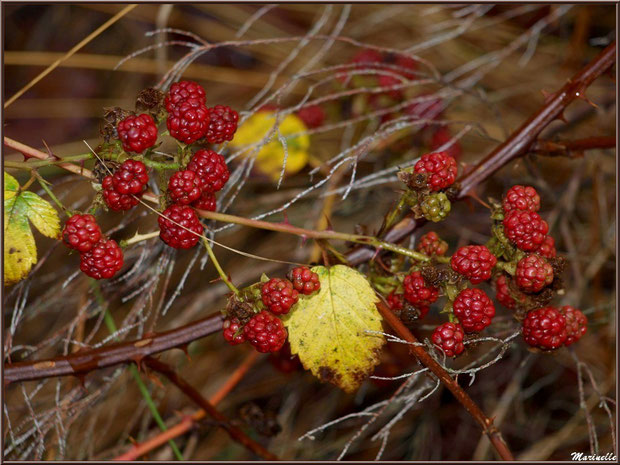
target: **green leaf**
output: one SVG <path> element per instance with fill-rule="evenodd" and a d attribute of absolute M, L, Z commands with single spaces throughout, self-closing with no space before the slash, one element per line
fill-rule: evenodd
<path fill-rule="evenodd" d="M 321 287 L 319 292 L 307 297 L 302 296 L 289 314 L 282 319 L 289 332 L 289 340 L 292 353 L 298 355 L 304 367 L 309 370 L 322 381 L 334 384 L 347 392 L 354 392 L 379 362 L 378 354 L 386 339 L 380 334 L 367 334 L 368 331 L 382 331 L 381 316 L 376 307 L 377 297 L 364 275 L 353 269 L 342 265 L 329 268 L 318 266 L 311 269 L 319 275 Z"/>
<path fill-rule="evenodd" d="M 19 185 L 16 180 L 5 172 L 4 209 L 4 285 L 13 284 L 25 278 L 30 271 L 33 265 L 37 263 L 37 249 L 30 226 L 29 221 L 44 235 L 54 238 L 58 237 L 60 232 L 60 223 L 57 212 L 49 203 L 30 191 L 20 192 Z"/>

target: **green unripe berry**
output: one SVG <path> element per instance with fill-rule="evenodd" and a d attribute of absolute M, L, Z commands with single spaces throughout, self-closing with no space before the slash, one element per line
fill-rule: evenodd
<path fill-rule="evenodd" d="M 445 193 L 439 193 L 435 194 L 432 194 L 425 197 L 420 206 L 423 214 L 426 219 L 433 222 L 438 222 L 446 218 L 451 209 L 451 204 Z"/>

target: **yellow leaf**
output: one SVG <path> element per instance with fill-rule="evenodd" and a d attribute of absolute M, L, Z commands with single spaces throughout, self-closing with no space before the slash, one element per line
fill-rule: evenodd
<path fill-rule="evenodd" d="M 246 147 L 255 144 L 260 144 L 273 128 L 275 123 L 275 113 L 270 111 L 261 111 L 248 118 L 238 129 L 233 140 L 228 144 L 233 148 L 248 148 L 242 152 L 245 157 L 256 157 L 255 165 L 260 171 L 269 176 L 275 181 L 279 179 L 286 158 L 285 174 L 293 174 L 301 170 L 308 162 L 309 137 L 306 133 L 307 129 L 302 120 L 293 114 L 288 115 L 281 120 L 279 126 L 279 132 L 273 132 L 271 141 L 263 146 L 257 153 L 255 147 Z M 286 157 L 284 147 L 278 135 L 285 139 L 288 155 Z M 291 135 L 301 133 L 295 137 Z"/>
<path fill-rule="evenodd" d="M 382 331 L 381 316 L 375 305 L 378 299 L 365 277 L 354 269 L 341 265 L 337 265 L 330 268 L 318 266 L 311 269 L 319 275 L 321 287 L 319 292 L 307 297 L 302 296 L 289 314 L 282 318 L 288 330 L 291 352 L 298 355 L 303 365 L 322 381 L 331 382 L 347 392 L 354 392 L 379 362 L 378 354 L 386 340 L 381 334 L 368 334 L 367 331 Z"/>
<path fill-rule="evenodd" d="M 7 200 L 11 198 L 16 195 L 19 189 L 19 183 L 14 177 L 10 175 L 5 171 L 4 174 L 4 200 Z"/>
<path fill-rule="evenodd" d="M 13 284 L 25 278 L 37 260 L 37 249 L 29 223 L 29 219 L 40 232 L 49 237 L 58 237 L 60 232 L 60 222 L 56 210 L 47 202 L 34 193 L 26 191 L 20 193 L 18 182 L 5 172 L 4 211 L 4 285 Z"/>

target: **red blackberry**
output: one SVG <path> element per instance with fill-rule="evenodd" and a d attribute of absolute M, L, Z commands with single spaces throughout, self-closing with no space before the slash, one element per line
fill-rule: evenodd
<path fill-rule="evenodd" d="M 297 116 L 301 119 L 308 128 L 314 128 L 318 127 L 322 125 L 325 119 L 325 112 L 321 106 L 317 105 L 311 105 L 309 106 L 303 107 L 297 112 Z"/>
<path fill-rule="evenodd" d="M 437 327 L 434 331 L 431 337 L 433 343 L 442 350 L 447 357 L 456 357 L 464 351 L 464 346 L 463 341 L 464 337 L 464 333 L 461 325 L 457 323 L 447 322 Z"/>
<path fill-rule="evenodd" d="M 557 252 L 555 246 L 555 241 L 553 237 L 549 235 L 547 235 L 544 240 L 540 246 L 536 251 L 537 254 L 545 258 L 556 258 Z"/>
<path fill-rule="evenodd" d="M 424 307 L 429 306 L 438 299 L 438 288 L 426 284 L 422 275 L 419 271 L 414 271 L 405 277 L 403 282 L 404 290 L 404 296 L 407 301 L 415 306 Z"/>
<path fill-rule="evenodd" d="M 191 203 L 191 206 L 197 209 L 208 211 L 216 211 L 217 205 L 216 198 L 214 194 L 208 191 L 203 191 L 201 195 L 198 199 Z"/>
<path fill-rule="evenodd" d="M 184 205 L 188 205 L 201 197 L 201 188 L 202 184 L 199 177 L 194 171 L 188 170 L 182 170 L 174 173 L 169 180 L 168 187 L 168 194 L 173 203 Z"/>
<path fill-rule="evenodd" d="M 498 301 L 508 309 L 515 309 L 517 301 L 512 297 L 508 284 L 508 276 L 501 274 L 497 279 L 495 283 L 496 291 L 496 297 Z M 525 303 L 527 297 L 523 294 L 519 293 L 518 298 L 521 304 Z"/>
<path fill-rule="evenodd" d="M 180 205 L 172 205 L 166 209 L 158 219 L 160 230 L 160 238 L 168 245 L 174 248 L 181 249 L 187 249 L 196 245 L 200 239 L 204 229 L 192 207 Z"/>
<path fill-rule="evenodd" d="M 564 343 L 566 347 L 578 341 L 587 331 L 587 317 L 579 310 L 571 306 L 563 306 L 559 311 L 564 316 L 566 324 L 567 337 Z"/>
<path fill-rule="evenodd" d="M 431 191 L 438 191 L 446 188 L 450 186 L 455 182 L 457 173 L 457 167 L 456 160 L 445 152 L 437 152 L 423 155 L 419 161 L 415 164 L 414 171 L 417 173 L 424 173 L 428 175 L 427 184 Z"/>
<path fill-rule="evenodd" d="M 506 215 L 503 221 L 505 236 L 520 249 L 526 251 L 533 251 L 539 248 L 544 241 L 548 230 L 548 225 L 537 213 L 533 212 L 518 210 L 513 210 Z"/>
<path fill-rule="evenodd" d="M 356 54 L 350 62 L 360 65 L 376 63 L 380 63 L 383 61 L 383 57 L 381 53 L 375 50 L 371 49 L 363 49 Z"/>
<path fill-rule="evenodd" d="M 403 309 L 404 305 L 404 295 L 400 293 L 395 293 L 393 290 L 386 298 L 389 308 L 393 311 L 398 312 Z"/>
<path fill-rule="evenodd" d="M 223 323 L 223 335 L 226 341 L 231 345 L 235 345 L 243 343 L 246 340 L 244 332 L 240 325 L 239 319 L 233 317 L 225 319 Z"/>
<path fill-rule="evenodd" d="M 301 266 L 295 268 L 290 272 L 288 277 L 292 283 L 295 290 L 305 295 L 309 295 L 319 290 L 321 285 L 318 274 L 305 267 Z"/>
<path fill-rule="evenodd" d="M 461 143 L 457 140 L 453 141 L 447 148 L 442 149 L 443 146 L 448 143 L 452 140 L 452 135 L 447 127 L 441 126 L 435 130 L 432 136 L 430 147 L 431 151 L 437 151 L 441 149 L 445 151 L 448 155 L 452 157 L 458 161 L 462 153 Z"/>
<path fill-rule="evenodd" d="M 81 254 L 80 270 L 87 275 L 95 279 L 107 279 L 111 278 L 122 268 L 124 260 L 122 250 L 114 240 L 110 239 L 102 239 L 87 252 Z"/>
<path fill-rule="evenodd" d="M 545 350 L 550 350 L 558 348 L 566 341 L 567 337 L 566 322 L 564 316 L 556 309 L 552 307 L 543 307 L 529 312 L 522 323 L 522 334 L 525 341 L 528 345 Z"/>
<path fill-rule="evenodd" d="M 286 342 L 281 349 L 269 355 L 269 361 L 276 369 L 284 373 L 291 373 L 302 368 L 301 362 L 298 356 L 291 353 L 290 343 Z"/>
<path fill-rule="evenodd" d="M 181 81 L 171 85 L 170 89 L 165 98 L 165 107 L 168 112 L 172 112 L 175 107 L 182 101 L 190 98 L 198 100 L 204 105 L 206 104 L 206 97 L 204 89 L 197 83 L 192 81 Z"/>
<path fill-rule="evenodd" d="M 517 264 L 515 277 L 517 285 L 522 291 L 532 293 L 538 292 L 548 285 L 552 283 L 553 279 L 553 269 L 549 263 L 543 258 L 536 254 L 530 254 L 520 260 Z"/>
<path fill-rule="evenodd" d="M 200 100 L 193 98 L 189 98 L 184 100 L 179 101 L 169 114 L 166 123 L 170 136 L 186 144 L 190 144 L 205 136 L 210 120 L 209 112 L 205 105 Z"/>
<path fill-rule="evenodd" d="M 77 250 L 81 253 L 88 252 L 102 237 L 100 228 L 98 225 L 94 216 L 89 214 L 83 215 L 75 214 L 66 221 L 62 234 L 64 243 L 70 248 Z"/>
<path fill-rule="evenodd" d="M 479 289 L 465 289 L 458 294 L 453 303 L 453 310 L 466 333 L 478 333 L 491 324 L 492 319 L 495 314 L 495 308 L 491 300 L 486 293 Z"/>
<path fill-rule="evenodd" d="M 287 337 L 287 332 L 282 323 L 276 316 L 266 311 L 262 311 L 258 314 L 251 318 L 244 328 L 244 335 L 247 341 L 255 347 L 257 351 L 262 353 L 275 352 L 281 349 L 285 342 Z"/>
<path fill-rule="evenodd" d="M 207 129 L 204 136 L 207 141 L 212 144 L 219 144 L 225 141 L 231 141 L 233 138 L 237 128 L 238 118 L 238 113 L 229 107 L 221 105 L 217 105 L 214 107 L 208 108 L 210 118 Z"/>
<path fill-rule="evenodd" d="M 261 295 L 263 304 L 273 313 L 277 315 L 283 314 L 287 314 L 292 306 L 298 301 L 298 291 L 293 288 L 293 284 L 288 279 L 272 278 L 261 286 Z"/>
<path fill-rule="evenodd" d="M 192 157 L 186 169 L 196 172 L 201 181 L 203 190 L 214 193 L 222 189 L 228 180 L 230 175 L 224 157 L 212 150 L 200 149 Z"/>
<path fill-rule="evenodd" d="M 393 63 L 396 67 L 402 68 L 397 70 L 398 73 L 407 79 L 410 80 L 415 78 L 415 71 L 417 68 L 417 61 L 409 56 L 398 54 L 395 59 Z"/>
<path fill-rule="evenodd" d="M 448 249 L 448 243 L 440 239 L 436 232 L 431 231 L 421 237 L 416 247 L 416 251 L 423 253 L 428 256 L 444 256 Z"/>
<path fill-rule="evenodd" d="M 140 153 L 156 144 L 158 133 L 156 123 L 150 115 L 146 114 L 141 114 L 137 116 L 129 116 L 118 123 L 117 130 L 118 135 L 125 151 L 130 152 Z"/>
<path fill-rule="evenodd" d="M 130 159 L 123 162 L 113 175 L 109 175 L 104 178 L 102 184 L 104 200 L 109 208 L 115 211 L 128 210 L 139 203 L 139 199 L 145 190 L 149 179 L 146 166 L 140 161 Z"/>
<path fill-rule="evenodd" d="M 474 245 L 468 246 L 460 247 L 451 258 L 451 266 L 453 270 L 466 277 L 473 285 L 488 280 L 491 276 L 491 271 L 496 264 L 497 259 L 489 250 L 486 246 Z"/>
<path fill-rule="evenodd" d="M 540 209 L 540 198 L 535 188 L 528 186 L 515 185 L 508 190 L 503 200 L 503 205 L 504 213 L 506 214 L 511 211 L 516 210 L 536 212 Z"/>

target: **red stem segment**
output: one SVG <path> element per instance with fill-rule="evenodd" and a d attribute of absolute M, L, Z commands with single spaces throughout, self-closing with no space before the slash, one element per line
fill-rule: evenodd
<path fill-rule="evenodd" d="M 481 427 L 502 459 L 508 461 L 514 461 L 514 457 L 505 442 L 501 434 L 494 425 L 492 419 L 488 418 L 480 408 L 440 364 L 433 359 L 425 350 L 422 346 L 416 345 L 410 345 L 410 352 L 417 357 L 419 361 L 431 371 L 451 392 Z M 401 338 L 410 343 L 415 344 L 418 342 L 416 338 L 394 313 L 382 302 L 378 302 L 377 307 L 386 321 L 398 335 Z"/>

